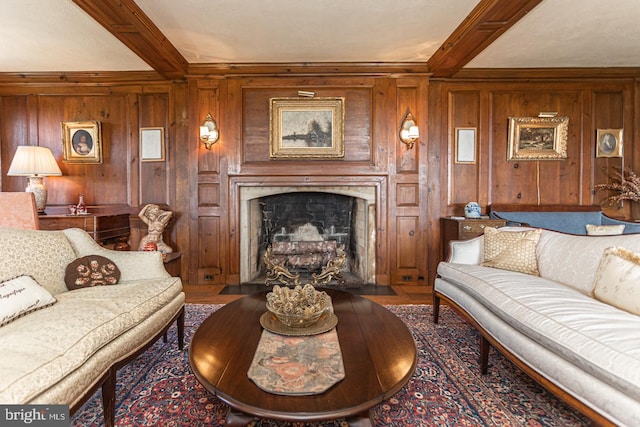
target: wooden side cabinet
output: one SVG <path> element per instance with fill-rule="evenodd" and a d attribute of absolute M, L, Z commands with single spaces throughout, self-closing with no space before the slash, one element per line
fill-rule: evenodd
<path fill-rule="evenodd" d="M 104 246 L 110 244 L 120 243 L 121 249 L 126 250 L 130 249 L 127 243 L 130 234 L 129 219 L 129 214 L 90 214 L 86 215 L 39 215 L 40 229 L 45 230 L 61 230 L 69 228 L 79 228 L 85 230 L 95 241 Z"/>
<path fill-rule="evenodd" d="M 477 219 L 468 219 L 460 217 L 442 217 L 442 259 L 445 260 L 449 257 L 449 242 L 452 240 L 466 240 L 477 237 L 483 234 L 485 227 L 501 227 L 506 225 L 506 220 L 496 219 L 491 219 L 482 217 Z"/>

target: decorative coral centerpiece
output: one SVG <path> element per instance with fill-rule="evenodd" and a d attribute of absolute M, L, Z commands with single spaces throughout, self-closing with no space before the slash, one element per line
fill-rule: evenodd
<path fill-rule="evenodd" d="M 323 291 L 317 291 L 312 284 L 307 284 L 303 286 L 298 285 L 294 288 L 274 286 L 272 291 L 267 294 L 267 301 L 266 306 L 269 312 L 273 313 L 280 322 L 289 327 L 302 328 L 309 327 L 318 321 L 330 305 L 330 297 Z"/>

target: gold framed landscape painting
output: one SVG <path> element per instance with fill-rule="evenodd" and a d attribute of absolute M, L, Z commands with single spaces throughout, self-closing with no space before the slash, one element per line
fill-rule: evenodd
<path fill-rule="evenodd" d="M 567 159 L 568 117 L 551 117 L 547 118 L 531 117 L 509 117 L 509 134 L 507 160 L 560 160 Z"/>
<path fill-rule="evenodd" d="M 271 98 L 269 111 L 270 117 L 270 135 L 269 154 L 271 159 L 304 159 L 308 158 L 321 159 L 332 159 L 344 157 L 344 98 L 338 97 L 325 97 L 321 98 Z"/>
<path fill-rule="evenodd" d="M 102 146 L 101 123 L 98 121 L 85 121 L 81 122 L 62 122 L 63 161 L 67 163 L 87 163 L 98 164 L 102 163 Z"/>

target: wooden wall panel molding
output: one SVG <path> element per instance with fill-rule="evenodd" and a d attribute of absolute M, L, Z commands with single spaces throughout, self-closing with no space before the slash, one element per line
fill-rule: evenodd
<path fill-rule="evenodd" d="M 205 145 L 199 141 L 199 127 L 204 121 L 208 114 L 212 116 L 218 126 L 219 131 L 221 131 L 220 118 L 220 112 L 219 87 L 217 85 L 204 88 L 199 86 L 196 105 L 196 115 L 193 120 L 193 127 L 194 143 L 197 147 L 198 157 L 198 173 L 220 173 L 221 169 L 220 160 L 221 150 L 220 145 L 222 142 L 222 131 L 217 143 L 213 145 L 211 149 L 207 149 Z"/>
<path fill-rule="evenodd" d="M 482 145 L 480 119 L 480 91 L 453 91 L 448 94 L 448 120 L 450 124 L 447 130 L 447 139 L 448 167 L 450 171 L 448 188 L 452 190 L 448 192 L 448 205 L 453 206 L 463 206 L 472 200 L 485 205 L 487 201 L 481 197 L 481 186 L 486 184 L 486 180 L 480 180 L 480 173 L 487 170 L 487 158 L 479 155 L 488 150 L 479 150 Z M 476 128 L 476 162 L 472 164 L 460 164 L 455 162 L 456 148 L 456 128 Z"/>
<path fill-rule="evenodd" d="M 420 199 L 419 195 L 420 193 L 420 189 L 418 183 L 398 183 L 396 186 L 396 206 L 401 207 L 419 207 L 419 203 Z"/>
<path fill-rule="evenodd" d="M 188 70 L 191 77 L 206 79 L 224 77 L 254 77 L 261 78 L 267 75 L 275 77 L 284 77 L 289 78 L 293 75 L 307 77 L 346 76 L 367 77 L 374 75 L 387 77 L 402 74 L 410 74 L 414 75 L 421 74 L 428 75 L 426 62 L 382 63 L 369 63 L 357 62 L 349 63 L 341 62 L 339 63 L 294 63 L 284 64 L 262 63 L 220 64 L 190 64 Z"/>
<path fill-rule="evenodd" d="M 170 147 L 170 130 L 168 125 L 169 111 L 169 96 L 166 92 L 162 94 L 143 94 L 138 96 L 138 122 L 131 129 L 138 129 L 144 127 L 163 127 L 165 139 L 165 160 L 160 162 L 139 162 L 140 178 L 140 206 L 150 203 L 171 205 L 170 191 L 172 184 L 169 165 L 172 158 Z M 131 133 L 131 138 L 134 143 L 132 147 L 132 157 L 139 158 L 139 132 Z"/>
<path fill-rule="evenodd" d="M 206 183 L 200 182 L 198 186 L 198 203 L 199 207 L 220 207 L 220 185 L 217 183 Z"/>
<path fill-rule="evenodd" d="M 332 163 L 332 169 L 353 168 L 348 163 L 355 162 L 372 163 L 371 144 L 372 139 L 371 130 L 372 89 L 368 87 L 333 87 L 305 86 L 304 90 L 316 92 L 316 98 L 325 97 L 344 97 L 344 136 L 345 152 L 344 157 L 338 161 L 316 161 L 316 165 Z M 289 165 L 296 162 L 292 160 L 273 160 L 269 158 L 269 128 L 270 106 L 269 99 L 276 97 L 297 97 L 297 91 L 303 87 L 280 87 L 267 90 L 258 86 L 257 88 L 244 88 L 242 92 L 243 108 L 241 117 L 243 118 L 242 139 L 243 143 L 242 160 L 242 169 L 246 166 L 250 167 L 252 163 L 269 162 L 272 167 L 285 163 Z M 308 168 L 308 160 L 302 160 L 306 165 L 302 168 Z"/>

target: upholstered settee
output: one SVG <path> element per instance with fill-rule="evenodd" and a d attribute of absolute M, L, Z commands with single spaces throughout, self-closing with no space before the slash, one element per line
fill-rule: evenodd
<path fill-rule="evenodd" d="M 509 358 L 526 373 L 560 398 L 599 424 L 640 426 L 640 304 L 638 286 L 640 279 L 640 235 L 606 236 L 578 236 L 546 230 L 515 227 L 501 229 L 487 229 L 484 235 L 471 240 L 451 242 L 451 257 L 439 264 L 434 287 L 434 323 L 438 321 L 439 303 L 445 301 L 458 309 L 480 333 L 480 368 L 484 374 L 488 368 L 489 347 L 493 346 Z"/>
<path fill-rule="evenodd" d="M 104 249 L 93 241 L 85 231 L 78 229 L 51 231 L 0 229 L 0 292 L 1 298 L 14 303 L 0 303 L 0 404 L 68 404 L 72 414 L 101 386 L 106 426 L 114 425 L 116 371 L 165 334 L 174 321 L 177 325 L 179 346 L 183 346 L 184 324 L 184 294 L 180 279 L 169 275 L 165 270 L 160 252 L 121 252 Z M 104 257 L 118 268 L 119 281 L 112 285 L 83 287 L 70 291 L 67 286 L 69 273 L 66 267 L 81 258 L 94 260 L 96 256 Z M 8 309 L 20 308 L 21 303 L 23 310 L 14 318 L 7 314 Z M 91 277 L 95 278 L 103 275 L 96 270 Z"/>
<path fill-rule="evenodd" d="M 640 223 L 612 218 L 604 214 L 598 206 L 533 206 L 506 205 L 502 206 L 490 206 L 489 218 L 506 220 L 509 226 L 527 226 L 541 228 L 573 234 L 583 235 L 588 234 L 635 234 L 640 233 Z"/>

